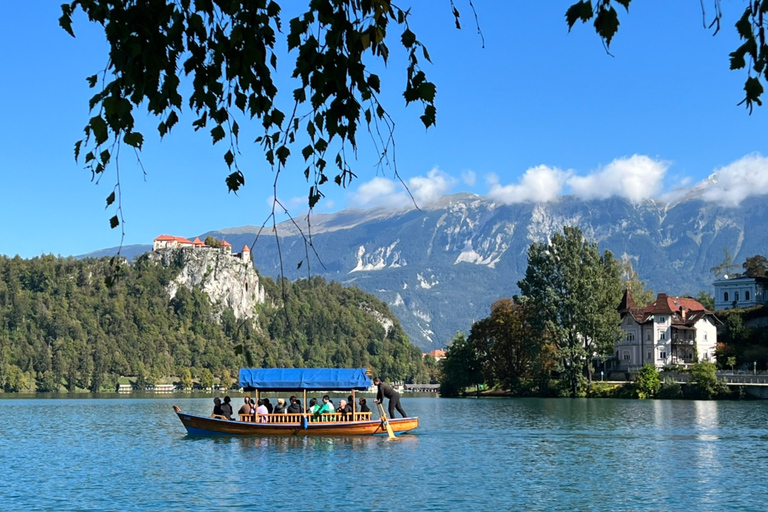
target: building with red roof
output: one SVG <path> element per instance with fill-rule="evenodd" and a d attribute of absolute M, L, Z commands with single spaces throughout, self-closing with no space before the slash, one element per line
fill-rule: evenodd
<path fill-rule="evenodd" d="M 446 355 L 445 351 L 440 349 L 436 349 L 434 350 L 433 350 L 428 353 L 422 353 L 422 358 L 424 358 L 428 355 L 433 357 L 437 361 L 441 361 L 439 360 L 445 359 Z"/>
<path fill-rule="evenodd" d="M 666 365 L 687 365 L 702 361 L 714 362 L 717 337 L 716 326 L 720 323 L 712 311 L 707 310 L 701 303 L 689 297 L 672 297 L 660 292 L 654 301 L 645 306 L 636 306 L 630 291 L 626 290 L 620 304 L 617 309 L 621 317 L 621 327 L 624 332 L 624 338 L 615 344 L 615 356 L 621 369 L 638 368 L 648 363 L 662 369 Z"/>
<path fill-rule="evenodd" d="M 167 235 L 160 235 L 154 239 L 153 244 L 153 250 L 166 249 L 171 248 L 194 247 L 194 243 L 186 238 Z"/>

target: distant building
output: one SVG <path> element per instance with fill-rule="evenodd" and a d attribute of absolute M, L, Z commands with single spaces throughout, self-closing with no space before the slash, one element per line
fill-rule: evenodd
<path fill-rule="evenodd" d="M 615 344 L 615 356 L 621 369 L 651 364 L 659 368 L 674 364 L 691 364 L 702 361 L 714 362 L 717 337 L 716 326 L 719 322 L 714 314 L 697 301 L 691 298 L 670 297 L 663 293 L 659 294 L 654 302 L 643 307 L 637 307 L 630 292 L 626 290 L 618 309 L 621 316 L 621 328 L 624 332 L 624 338 Z"/>
<path fill-rule="evenodd" d="M 422 358 L 426 357 L 428 355 L 433 357 L 436 361 L 441 361 L 439 360 L 445 359 L 446 355 L 445 351 L 440 349 L 435 349 L 428 353 L 422 353 Z"/>
<path fill-rule="evenodd" d="M 220 247 L 216 247 L 208 246 L 197 237 L 192 241 L 182 237 L 167 235 L 161 235 L 153 240 L 153 251 L 157 251 L 167 249 L 190 248 L 195 249 L 218 250 L 225 254 L 231 255 L 232 249 L 231 244 L 225 241 L 220 241 Z M 248 251 L 248 260 L 250 260 L 250 251 L 247 247 L 243 249 Z M 246 259 L 241 253 L 240 255 L 241 259 Z"/>
<path fill-rule="evenodd" d="M 715 310 L 721 310 L 735 308 L 747 308 L 759 305 L 768 305 L 768 278 L 760 277 L 753 278 L 749 277 L 739 277 L 729 278 L 725 275 L 724 278 L 714 282 L 715 294 Z"/>
<path fill-rule="evenodd" d="M 153 246 L 153 250 L 170 249 L 189 247 L 194 247 L 195 243 L 185 238 L 167 235 L 161 235 L 154 239 Z M 200 240 L 197 238 L 196 242 Z"/>

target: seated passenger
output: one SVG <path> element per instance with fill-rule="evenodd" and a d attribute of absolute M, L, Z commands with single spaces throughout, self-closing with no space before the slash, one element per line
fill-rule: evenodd
<path fill-rule="evenodd" d="M 367 405 L 367 400 L 364 398 L 360 398 L 359 401 L 359 412 L 361 412 L 366 413 L 371 412 L 368 406 Z"/>
<path fill-rule="evenodd" d="M 333 405 L 328 395 L 324 395 L 322 401 L 322 405 L 316 408 L 314 415 L 319 418 L 322 418 L 322 414 L 327 413 L 331 413 L 335 412 Z"/>
<path fill-rule="evenodd" d="M 245 398 L 244 396 L 244 403 L 241 407 L 238 412 L 238 415 L 247 415 L 252 414 L 251 411 L 251 404 L 250 397 L 246 396 Z"/>
<path fill-rule="evenodd" d="M 214 407 L 213 409 L 212 416 L 218 415 L 222 415 L 224 413 L 222 412 L 221 399 L 217 397 L 213 399 L 214 403 Z"/>
<path fill-rule="evenodd" d="M 341 419 L 344 421 L 348 420 L 347 415 L 352 413 L 351 405 L 348 404 L 347 401 L 342 399 L 339 406 L 336 410 L 336 412 L 341 414 Z"/>
<path fill-rule="evenodd" d="M 300 401 L 294 396 L 289 397 L 290 404 L 287 409 L 287 413 L 295 414 L 304 412 L 302 410 Z"/>
<path fill-rule="evenodd" d="M 263 399 L 259 399 L 258 402 L 257 413 L 256 411 L 257 417 L 257 423 L 267 423 L 270 421 L 268 416 L 269 412 L 267 408 Z"/>
<path fill-rule="evenodd" d="M 223 404 L 221 406 L 221 413 L 227 420 L 232 420 L 233 410 L 231 404 L 231 400 L 229 396 L 225 396 Z"/>
<path fill-rule="evenodd" d="M 275 406 L 272 413 L 275 414 L 285 414 L 286 412 L 286 408 L 285 401 L 283 398 L 279 398 L 277 406 Z"/>
<path fill-rule="evenodd" d="M 264 404 L 266 407 L 270 415 L 271 414 L 273 413 L 273 406 L 270 402 L 269 398 L 264 398 Z"/>

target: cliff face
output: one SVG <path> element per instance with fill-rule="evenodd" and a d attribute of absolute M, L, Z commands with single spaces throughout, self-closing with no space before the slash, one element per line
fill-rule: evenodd
<path fill-rule="evenodd" d="M 165 288 L 172 299 L 180 287 L 192 288 L 198 285 L 210 298 L 212 303 L 222 308 L 227 307 L 231 308 L 238 319 L 254 317 L 254 306 L 265 302 L 265 291 L 254 268 L 249 253 L 244 257 L 238 254 L 233 255 L 216 248 L 202 248 L 162 249 L 155 251 L 150 251 L 149 259 L 166 267 L 178 262 L 182 268 L 176 279 Z"/>

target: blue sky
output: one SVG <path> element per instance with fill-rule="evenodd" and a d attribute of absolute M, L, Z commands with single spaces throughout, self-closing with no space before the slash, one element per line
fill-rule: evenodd
<path fill-rule="evenodd" d="M 708 200 L 735 204 L 748 195 L 768 193 L 768 161 L 763 155 L 768 107 L 757 108 L 751 116 L 740 106 L 745 71 L 729 71 L 728 53 L 740 45 L 733 26 L 745 2 L 725 2 L 723 28 L 717 36 L 703 27 L 699 0 L 633 2 L 629 15 L 620 10 L 621 27 L 608 56 L 590 25 L 577 25 L 569 34 L 563 16 L 570 2 L 474 1 L 485 42 L 484 48 L 467 3 L 457 0 L 464 28 L 456 31 L 447 0 L 413 1 L 411 27 L 428 48 L 434 64 L 423 67 L 437 87 L 437 126 L 425 131 L 416 106 L 405 108 L 401 93 L 404 85 L 403 54 L 393 39 L 391 64 L 382 73 L 385 104 L 396 121 L 397 168 L 420 205 L 448 193 L 473 192 L 503 202 L 552 201 L 567 193 L 587 198 L 621 195 L 633 201 L 667 197 L 720 171 L 720 182 L 706 191 Z M 75 255 L 120 244 L 120 230 L 109 229 L 105 199 L 114 185 L 114 174 L 107 174 L 97 186 L 73 157 L 73 147 L 89 117 L 87 77 L 105 66 L 107 50 L 100 28 L 77 15 L 74 39 L 58 27 L 59 1 L 9 2 L 0 21 L 0 70 L 0 113 L 0 254 L 29 258 L 40 254 Z M 194 132 L 189 126 L 194 117 L 185 114 L 171 135 L 161 141 L 154 131 L 158 121 L 145 114 L 136 115 L 146 139 L 141 157 L 146 175 L 127 151 L 120 160 L 126 235 L 125 244 L 144 244 L 161 234 L 192 236 L 211 230 L 263 223 L 269 212 L 273 175 L 256 146 L 247 143 L 260 133 L 254 126 L 243 136 L 241 164 L 247 184 L 238 195 L 228 194 L 224 181 L 228 171 L 222 157 L 227 148 L 213 145 L 207 132 Z M 331 212 L 349 207 L 408 206 L 407 196 L 390 171 L 377 172 L 375 155 L 366 137 L 360 137 L 361 146 L 354 169 L 359 178 L 346 190 L 330 185 L 316 211 Z M 279 183 L 278 196 L 300 216 L 308 194 L 299 156 Z M 288 74 L 293 56 L 280 62 L 278 70 Z M 291 84 L 285 80 L 283 89 L 290 95 Z"/>

